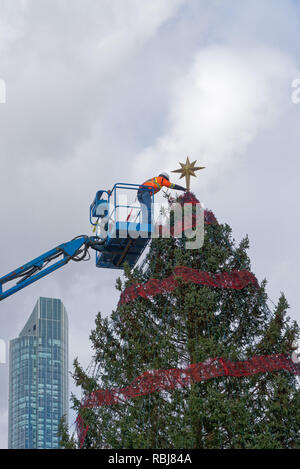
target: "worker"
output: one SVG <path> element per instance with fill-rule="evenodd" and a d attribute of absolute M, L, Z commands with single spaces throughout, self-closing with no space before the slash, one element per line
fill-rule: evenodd
<path fill-rule="evenodd" d="M 170 176 L 166 173 L 162 173 L 158 176 L 148 180 L 139 188 L 137 196 L 138 196 L 138 200 L 142 206 L 142 223 L 151 225 L 151 201 L 152 195 L 158 193 L 162 187 L 166 187 L 172 189 L 183 191 L 186 191 L 187 189 L 183 187 L 170 182 Z M 149 190 L 146 188 L 149 187 Z"/>

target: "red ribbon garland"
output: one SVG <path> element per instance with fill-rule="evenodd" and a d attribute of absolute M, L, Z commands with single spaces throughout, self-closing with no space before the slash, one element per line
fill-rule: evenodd
<path fill-rule="evenodd" d="M 224 376 L 241 377 L 251 376 L 260 373 L 280 371 L 284 370 L 296 375 L 300 375 L 300 363 L 294 363 L 289 356 L 282 354 L 276 354 L 264 356 L 256 356 L 248 360 L 235 362 L 221 358 L 217 358 L 209 359 L 202 363 L 193 364 L 186 368 L 182 369 L 154 370 L 145 372 L 137 378 L 126 388 L 106 390 L 98 390 L 93 392 L 85 398 L 82 407 L 89 408 L 93 408 L 101 406 L 107 406 L 123 403 L 132 398 L 144 396 L 158 391 L 167 390 L 172 390 L 185 387 L 194 383 L 200 382 L 214 378 Z M 88 432 L 88 429 L 79 413 L 76 422 L 76 428 L 79 440 L 80 447 L 82 447 Z"/>
<path fill-rule="evenodd" d="M 227 288 L 239 290 L 252 283 L 256 287 L 258 287 L 258 283 L 256 278 L 253 273 L 245 270 L 239 271 L 235 270 L 230 272 L 212 273 L 201 271 L 187 267 L 181 266 L 174 267 L 174 273 L 170 276 L 162 280 L 156 279 L 151 279 L 147 282 L 143 284 L 140 283 L 134 284 L 125 289 L 122 293 L 120 297 L 119 305 L 126 304 L 140 297 L 145 298 L 153 297 L 160 294 L 174 291 L 175 288 L 179 286 L 179 278 L 185 283 L 189 282 L 201 285 L 219 288 Z"/>

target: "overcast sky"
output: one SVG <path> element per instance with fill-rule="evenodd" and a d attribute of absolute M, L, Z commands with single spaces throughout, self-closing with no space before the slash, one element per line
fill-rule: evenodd
<path fill-rule="evenodd" d="M 0 104 L 0 221 L 1 227 L 0 276 L 79 234 L 91 234 L 89 222 L 89 206 L 97 190 L 111 188 L 116 181 L 139 183 L 163 171 L 171 171 L 189 156 L 208 168 L 192 181 L 192 189 L 206 206 L 213 210 L 219 221 L 229 223 L 237 242 L 248 233 L 251 245 L 252 269 L 260 281 L 267 277 L 269 295 L 275 303 L 283 290 L 290 304 L 290 317 L 300 321 L 298 230 L 300 226 L 299 205 L 299 149 L 300 105 L 292 102 L 292 82 L 300 76 L 300 1 L 289 0 L 0 0 L 0 79 L 6 83 L 6 104 Z M 91 361 L 89 337 L 97 311 L 108 316 L 117 305 L 118 295 L 114 288 L 119 272 L 95 269 L 94 257 L 89 263 L 73 263 L 0 303 L 0 338 L 6 342 L 19 335 L 39 296 L 62 298 L 68 312 L 70 323 L 70 364 L 76 355 L 84 366 Z M 8 364 L 0 364 L 0 448 L 7 448 Z M 176 174 L 172 181 L 180 183 Z"/>

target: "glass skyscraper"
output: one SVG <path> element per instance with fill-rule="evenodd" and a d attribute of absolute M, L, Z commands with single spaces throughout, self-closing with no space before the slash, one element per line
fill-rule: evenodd
<path fill-rule="evenodd" d="M 39 298 L 35 307 L 25 326 L 18 337 L 10 342 L 9 369 L 9 404 L 8 447 L 12 449 L 54 449 L 59 447 L 58 426 L 61 417 L 68 414 L 68 319 L 66 310 L 61 300 L 49 298 Z"/>

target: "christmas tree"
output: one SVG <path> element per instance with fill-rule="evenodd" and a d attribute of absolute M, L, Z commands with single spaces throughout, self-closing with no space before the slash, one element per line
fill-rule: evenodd
<path fill-rule="evenodd" d="M 109 319 L 97 315 L 95 328 L 90 337 L 94 352 L 93 370 L 84 371 L 76 359 L 73 375 L 77 385 L 82 388 L 85 397 L 82 402 L 73 396 L 73 405 L 78 413 L 78 439 L 70 438 L 64 424 L 61 429 L 63 447 L 130 449 L 148 448 L 155 449 L 300 448 L 299 388 L 296 376 L 300 368 L 290 358 L 300 329 L 287 315 L 288 303 L 282 294 L 274 311 L 269 309 L 265 280 L 260 285 L 252 273 L 248 254 L 249 242 L 247 237 L 236 245 L 229 224 L 219 224 L 211 212 L 205 211 L 204 245 L 198 249 L 186 249 L 187 239 L 184 232 L 180 239 L 173 235 L 177 231 L 174 209 L 179 204 L 185 211 L 188 203 L 193 211 L 193 228 L 197 222 L 196 210 L 200 203 L 190 191 L 183 196 L 170 201 L 171 237 L 153 239 L 144 263 L 132 270 L 125 266 L 124 281 L 118 280 L 117 287 L 121 294 L 118 306 Z"/>

